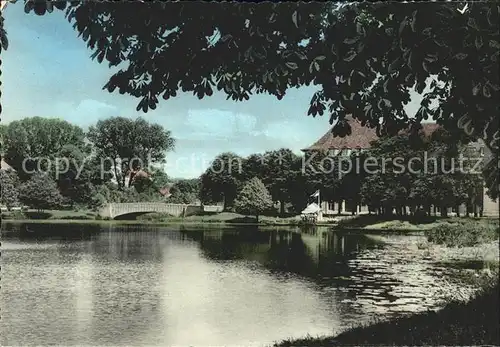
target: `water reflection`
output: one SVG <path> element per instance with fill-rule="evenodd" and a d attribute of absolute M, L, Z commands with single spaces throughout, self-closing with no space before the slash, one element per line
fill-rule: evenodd
<path fill-rule="evenodd" d="M 27 229 L 25 225 L 5 225 L 2 243 L 2 290 L 0 294 L 2 313 L 0 341 L 1 345 L 82 345 L 265 345 L 285 338 L 329 334 L 377 315 L 405 312 L 438 305 L 439 292 L 428 290 L 447 274 L 444 268 L 418 259 L 413 264 L 405 263 L 399 244 L 382 245 L 362 235 L 328 233 L 322 228 L 300 233 L 298 229 L 282 229 L 259 230 L 254 227 L 221 228 L 173 226 L 169 227 L 72 225 L 54 225 L 30 224 Z M 427 291 L 427 298 L 420 294 Z"/>

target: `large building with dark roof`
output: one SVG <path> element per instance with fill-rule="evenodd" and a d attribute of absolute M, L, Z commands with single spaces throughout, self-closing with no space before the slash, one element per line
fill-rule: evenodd
<path fill-rule="evenodd" d="M 334 136 L 331 128 L 323 136 L 310 146 L 301 150 L 307 155 L 317 151 L 329 154 L 333 156 L 350 156 L 353 151 L 361 151 L 369 149 L 374 141 L 379 139 L 375 129 L 364 126 L 358 121 L 348 115 L 347 119 L 351 127 L 351 134 L 344 137 Z M 328 215 L 348 213 L 368 213 L 368 206 L 346 206 L 345 201 L 339 201 L 321 201 L 321 209 L 323 215 Z M 476 200 L 478 205 L 477 209 L 483 216 L 499 216 L 499 206 L 498 201 L 494 201 L 486 195 L 486 191 L 485 188 Z M 421 131 L 426 136 L 430 136 L 435 130 L 439 129 L 439 125 L 435 123 L 421 123 L 422 127 Z M 477 149 L 480 155 L 484 155 L 484 143 L 479 141 L 470 145 Z M 465 206 L 461 206 L 459 211 L 462 215 L 465 211 Z M 457 212 L 453 209 L 448 209 L 450 214 Z"/>

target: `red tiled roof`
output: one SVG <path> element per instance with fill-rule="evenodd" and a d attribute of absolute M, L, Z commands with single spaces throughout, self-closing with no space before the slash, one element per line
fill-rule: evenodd
<path fill-rule="evenodd" d="M 159 191 L 161 195 L 166 196 L 170 196 L 170 192 L 168 187 L 163 187 L 165 188 L 161 188 Z"/>
<path fill-rule="evenodd" d="M 333 127 L 311 146 L 307 148 L 303 149 L 303 151 L 325 150 L 334 149 L 366 149 L 371 147 L 371 143 L 379 138 L 376 133 L 376 129 L 362 126 L 360 122 L 348 116 L 347 118 L 351 128 L 351 134 L 345 137 L 335 136 L 332 133 Z M 435 123 L 422 123 L 422 130 L 426 137 L 430 135 L 440 126 Z"/>

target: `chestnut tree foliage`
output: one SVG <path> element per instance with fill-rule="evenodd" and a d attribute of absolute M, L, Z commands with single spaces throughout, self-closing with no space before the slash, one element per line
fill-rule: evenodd
<path fill-rule="evenodd" d="M 65 10 L 68 19 L 92 52 L 92 58 L 118 68 L 103 88 L 131 95 L 139 99 L 137 109 L 146 112 L 157 107 L 160 100 L 174 97 L 180 92 L 192 92 L 200 98 L 212 95 L 215 90 L 225 93 L 230 100 L 245 100 L 258 93 L 268 93 L 281 99 L 288 89 L 314 84 L 321 88 L 312 96 L 308 114 L 314 116 L 328 114 L 332 123 L 337 121 L 334 131 L 341 136 L 351 132 L 345 116 L 351 114 L 365 125 L 377 128 L 378 132 L 392 134 L 409 125 L 418 129 L 421 121 L 430 117 L 448 128 L 461 127 L 473 138 L 483 137 L 497 156 L 493 168 L 498 164 L 498 123 L 500 88 L 498 69 L 500 52 L 499 23 L 500 5 L 494 1 L 470 3 L 465 11 L 457 11 L 464 6 L 453 2 L 409 3 L 360 2 L 356 3 L 299 2 L 261 3 L 229 2 L 72 2 L 68 4 L 26 0 L 25 9 L 41 15 L 54 9 Z M 410 100 L 411 89 L 423 95 L 419 110 L 414 114 L 406 114 L 404 107 Z M 494 179 L 489 184 L 498 187 L 498 181 Z"/>

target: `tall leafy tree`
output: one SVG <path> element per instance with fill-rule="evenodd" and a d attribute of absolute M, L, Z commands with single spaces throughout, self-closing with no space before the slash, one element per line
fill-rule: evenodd
<path fill-rule="evenodd" d="M 109 173 L 109 163 L 100 161 L 95 155 L 91 154 L 88 148 L 81 149 L 73 145 L 65 145 L 57 155 L 57 159 L 52 166 L 50 171 L 57 183 L 62 195 L 72 203 L 84 204 L 88 204 L 92 195 L 93 187 L 104 183 L 110 181 L 111 177 Z"/>
<path fill-rule="evenodd" d="M 19 185 L 19 181 L 16 173 L 12 170 L 0 170 L 1 201 L 2 205 L 4 205 L 9 209 L 19 204 L 19 193 L 18 189 Z"/>
<path fill-rule="evenodd" d="M 200 196 L 200 187 L 201 183 L 199 178 L 194 179 L 180 179 L 175 182 L 170 189 L 171 196 L 168 198 L 168 202 L 173 203 L 191 204 L 197 202 Z"/>
<path fill-rule="evenodd" d="M 72 145 L 81 149 L 85 147 L 83 130 L 79 127 L 63 120 L 38 117 L 32 117 L 9 123 L 4 130 L 3 139 L 3 149 L 5 160 L 14 169 L 18 172 L 20 178 L 25 179 L 29 177 L 30 173 L 36 171 L 39 166 L 44 171 L 55 163 L 54 159 L 65 145 Z"/>
<path fill-rule="evenodd" d="M 242 158 L 234 153 L 228 152 L 221 154 L 215 158 L 207 169 L 201 176 L 201 198 L 203 202 L 218 202 L 223 201 L 225 210 L 232 208 L 238 191 L 241 187 L 243 170 L 243 158 Z"/>
<path fill-rule="evenodd" d="M 266 160 L 265 154 L 258 153 L 254 153 L 243 159 L 242 168 L 242 174 L 241 176 L 242 180 L 249 180 L 252 178 L 257 177 L 261 179 L 261 180 L 265 180 L 265 175 L 267 174 L 266 167 Z"/>
<path fill-rule="evenodd" d="M 163 163 L 166 156 L 166 152 L 173 149 L 175 142 L 171 135 L 170 131 L 164 129 L 161 125 L 148 123 L 144 119 L 140 118 L 133 120 L 122 117 L 116 117 L 98 121 L 96 125 L 89 128 L 87 136 L 92 143 L 98 157 L 103 161 L 110 162 L 113 168 L 115 177 L 121 190 L 125 187 L 126 178 L 130 171 L 137 169 L 141 164 L 146 168 L 151 164 Z"/>
<path fill-rule="evenodd" d="M 269 191 L 274 201 L 279 201 L 280 205 L 280 213 L 282 216 L 285 212 L 285 204 L 292 201 L 291 188 L 293 187 L 296 176 L 296 167 L 294 167 L 297 157 L 290 149 L 282 148 L 275 151 L 269 151 L 264 154 L 265 164 L 263 175 L 261 178 Z"/>
<path fill-rule="evenodd" d="M 273 205 L 272 198 L 267 189 L 260 179 L 254 177 L 245 183 L 238 195 L 234 203 L 235 210 L 240 213 L 247 215 L 254 215 L 258 221 L 259 216 L 270 209 Z"/>

